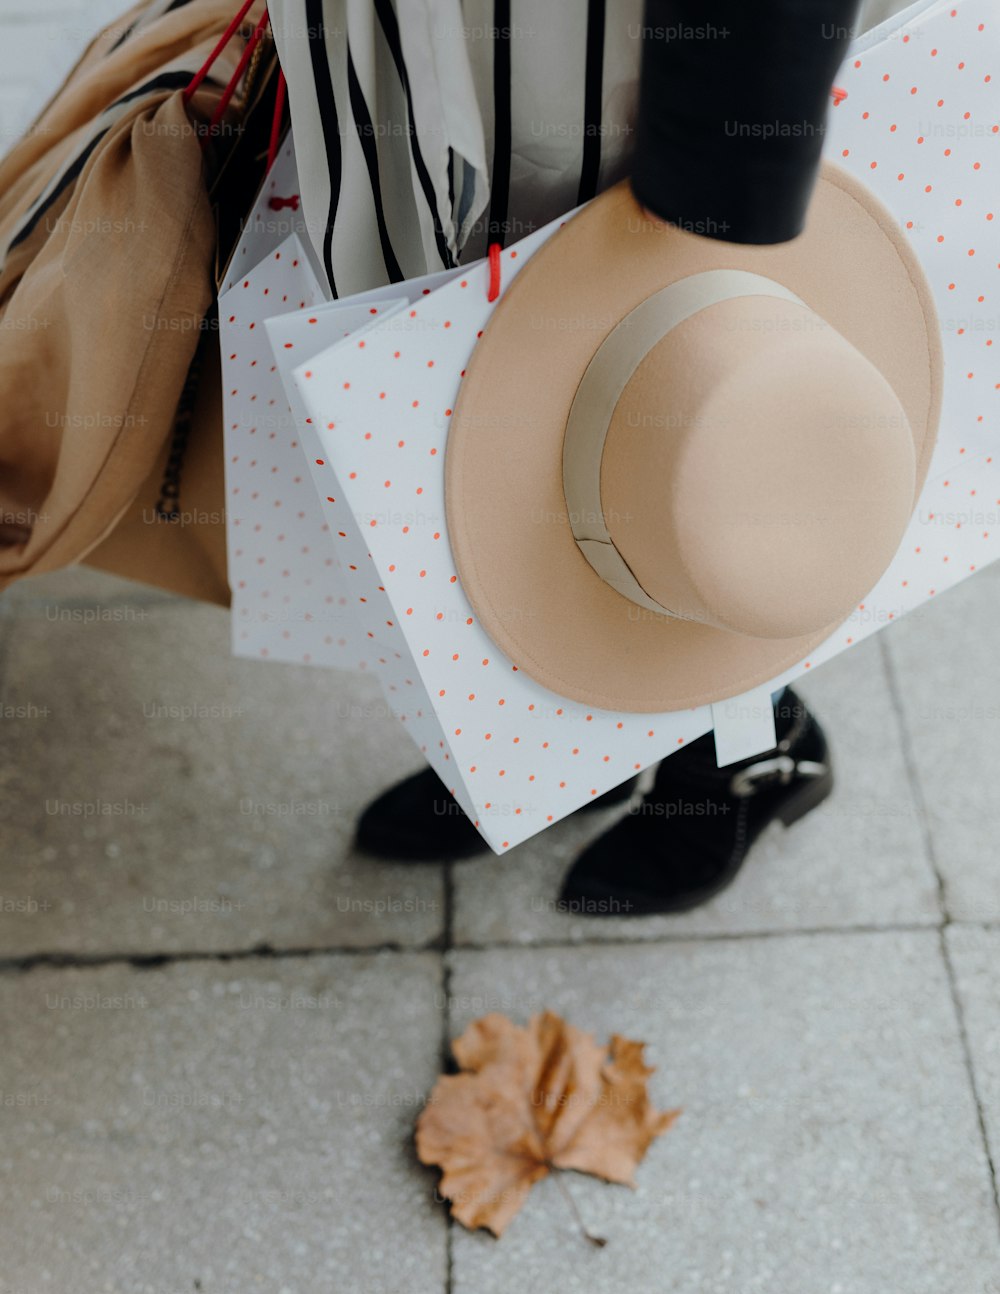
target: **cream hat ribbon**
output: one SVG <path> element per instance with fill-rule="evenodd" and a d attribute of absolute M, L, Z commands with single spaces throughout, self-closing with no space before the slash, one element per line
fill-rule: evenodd
<path fill-rule="evenodd" d="M 674 328 L 700 311 L 724 301 L 751 296 L 766 296 L 805 306 L 803 300 L 776 281 L 751 272 L 738 270 L 715 270 L 690 275 L 659 290 L 625 315 L 597 349 L 583 374 L 567 420 L 563 450 L 563 484 L 571 530 L 583 555 L 598 575 L 626 599 L 660 615 L 685 619 L 647 595 L 612 539 L 604 515 L 601 496 L 601 466 L 611 419 L 623 392 L 647 353 Z"/>

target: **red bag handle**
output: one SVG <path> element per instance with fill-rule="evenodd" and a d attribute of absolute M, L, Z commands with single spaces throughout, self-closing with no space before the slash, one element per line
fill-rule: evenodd
<path fill-rule="evenodd" d="M 240 59 L 218 103 L 209 123 L 208 134 L 218 125 L 227 108 L 250 59 L 262 36 L 269 19 L 266 5 L 261 16 L 248 40 Z M 183 102 L 188 104 L 220 55 L 239 27 L 255 0 L 244 0 L 242 6 L 222 35 L 202 66 L 194 75 L 182 94 Z M 267 172 L 271 169 L 278 150 L 280 131 L 286 94 L 286 84 L 283 72 L 279 68 L 274 111 L 267 158 Z"/>
<path fill-rule="evenodd" d="M 209 134 L 215 129 L 224 114 L 254 50 L 262 37 L 264 29 L 268 22 L 268 14 L 266 6 L 246 45 L 238 63 L 218 103 L 209 124 Z"/>
<path fill-rule="evenodd" d="M 191 81 L 185 89 L 182 96 L 185 104 L 189 103 L 192 96 L 205 78 L 213 65 L 237 29 L 255 0 L 246 0 L 243 5 L 223 34 L 203 65 L 194 75 Z"/>
<path fill-rule="evenodd" d="M 274 111 L 265 173 L 269 172 L 277 155 L 280 139 L 280 129 L 283 113 L 286 94 L 286 83 L 283 71 L 279 68 Z"/>

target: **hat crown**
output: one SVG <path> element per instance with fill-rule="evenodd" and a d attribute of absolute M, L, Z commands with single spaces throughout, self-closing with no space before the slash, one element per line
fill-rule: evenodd
<path fill-rule="evenodd" d="M 912 511 L 916 468 L 912 431 L 895 391 L 871 362 L 813 310 L 778 283 L 740 271 L 714 271 L 680 280 L 635 309 L 599 347 L 580 391 L 587 402 L 600 384 L 608 409 L 599 458 L 597 524 L 580 512 L 572 459 L 593 453 L 569 423 L 564 461 L 570 516 L 581 549 L 599 574 L 650 616 L 678 617 L 755 638 L 788 638 L 817 632 L 846 618 L 879 579 L 898 547 Z M 656 313 L 667 328 L 651 339 L 650 319 Z"/>

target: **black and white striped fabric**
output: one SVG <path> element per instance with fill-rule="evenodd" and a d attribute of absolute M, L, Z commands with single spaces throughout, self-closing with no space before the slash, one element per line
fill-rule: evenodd
<path fill-rule="evenodd" d="M 479 258 L 494 240 L 508 245 L 628 175 L 634 152 L 645 6 L 642 0 L 270 0 L 271 23 L 288 86 L 304 213 L 312 241 L 335 297 Z M 854 35 L 906 8 L 910 0 L 862 0 Z"/>
<path fill-rule="evenodd" d="M 335 297 L 477 259 L 491 242 L 512 243 L 627 175 L 636 125 L 643 0 L 394 0 L 270 0 L 271 24 L 287 82 L 305 220 Z"/>

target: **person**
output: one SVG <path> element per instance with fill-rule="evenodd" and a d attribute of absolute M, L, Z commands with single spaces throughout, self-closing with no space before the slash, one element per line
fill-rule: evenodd
<path fill-rule="evenodd" d="M 628 0 L 588 0 L 582 99 L 568 93 L 582 12 L 575 0 L 541 6 L 498 1 L 464 4 L 463 11 L 493 18 L 477 31 L 469 62 L 492 149 L 488 218 L 460 250 L 466 259 L 574 206 L 626 175 L 648 219 L 675 227 L 691 238 L 712 238 L 735 244 L 774 244 L 794 239 L 802 230 L 819 163 L 833 79 L 856 29 L 857 0 L 646 0 L 641 24 L 628 21 L 635 8 Z M 579 813 L 629 804 L 628 811 L 583 851 L 563 882 L 562 900 L 582 911 L 640 914 L 683 911 L 705 901 L 733 880 L 761 832 L 776 819 L 789 825 L 830 793 L 830 748 L 819 723 L 790 687 L 774 697 L 777 747 L 720 770 L 711 732 L 658 764 L 651 789 L 639 797 L 635 778 L 590 802 Z M 471 857 L 487 846 L 429 766 L 382 793 L 362 812 L 356 845 L 369 855 L 400 861 L 447 861 Z M 296 0 L 276 0 L 276 41 L 288 77 L 293 126 L 307 114 L 302 86 L 312 75 L 321 119 L 324 77 L 296 54 L 287 19 Z M 393 228 L 380 192 L 375 191 L 381 254 L 390 278 L 413 271 L 396 252 L 412 243 L 414 226 Z M 629 150 L 607 125 L 625 85 L 630 57 L 639 68 L 635 143 Z M 330 208 L 316 241 L 334 281 L 336 247 L 345 240 L 336 194 L 329 185 L 320 195 Z M 459 169 L 448 151 L 449 212 L 434 212 L 438 242 L 453 213 L 470 202 L 469 163 Z M 392 10 L 375 5 L 412 106 L 402 41 L 392 38 Z M 317 153 L 313 170 L 300 165 L 307 215 L 310 208 L 309 175 L 325 170 L 330 158 Z M 545 155 L 547 141 L 579 137 L 579 148 Z M 461 93 L 458 73 L 436 88 L 444 96 Z M 351 109 L 365 109 L 353 76 Z M 566 64 L 543 84 L 541 68 Z M 818 787 L 816 795 L 802 795 L 807 779 Z M 358 258 L 341 254 L 346 274 Z M 420 134 L 410 136 L 416 162 Z M 441 264 L 457 263 L 444 247 Z"/>

